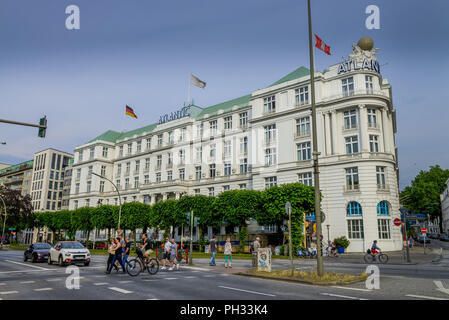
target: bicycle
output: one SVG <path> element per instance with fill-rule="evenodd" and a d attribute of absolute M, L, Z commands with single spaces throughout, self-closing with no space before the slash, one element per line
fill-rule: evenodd
<path fill-rule="evenodd" d="M 328 257 L 337 258 L 339 256 L 337 248 L 329 246 L 324 250 L 323 255 Z"/>
<path fill-rule="evenodd" d="M 146 269 L 147 270 L 149 274 L 153 275 L 157 273 L 159 269 L 159 263 L 157 259 L 153 258 L 148 258 L 144 257 L 144 256 L 140 249 L 136 250 L 137 256 L 138 257 L 127 261 L 126 268 L 127 273 L 131 276 L 137 276 Z"/>
<path fill-rule="evenodd" d="M 386 254 L 379 252 L 380 253 L 376 255 L 372 253 L 373 252 L 369 249 L 368 248 L 366 255 L 365 253 L 364 259 L 366 263 L 373 263 L 378 257 L 379 262 L 382 263 L 387 263 L 388 261 L 388 257 Z"/>

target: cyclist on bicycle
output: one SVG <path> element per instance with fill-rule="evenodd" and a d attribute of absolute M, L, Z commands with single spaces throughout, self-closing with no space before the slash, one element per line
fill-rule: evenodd
<path fill-rule="evenodd" d="M 150 241 L 145 233 L 142 236 L 143 244 L 139 247 L 141 247 L 141 250 L 145 258 L 149 259 L 151 257 L 149 257 L 153 250 L 152 251 L 152 246 Z"/>
<path fill-rule="evenodd" d="M 337 249 L 337 247 L 335 243 L 335 242 L 329 240 L 329 244 L 328 245 L 330 249 L 330 254 L 333 255 L 334 255 Z"/>
<path fill-rule="evenodd" d="M 374 240 L 372 245 L 371 248 L 371 252 L 374 257 L 375 260 L 376 258 L 376 256 L 380 253 L 381 249 L 377 246 L 377 240 Z"/>

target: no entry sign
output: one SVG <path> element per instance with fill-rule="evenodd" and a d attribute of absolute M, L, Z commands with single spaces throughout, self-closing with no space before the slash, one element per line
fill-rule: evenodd
<path fill-rule="evenodd" d="M 395 226 L 400 226 L 402 222 L 401 221 L 399 218 L 395 218 L 397 219 L 394 219 L 394 222 Z"/>
<path fill-rule="evenodd" d="M 427 233 L 427 229 L 426 228 L 422 228 L 421 231 L 421 233 L 426 234 Z"/>

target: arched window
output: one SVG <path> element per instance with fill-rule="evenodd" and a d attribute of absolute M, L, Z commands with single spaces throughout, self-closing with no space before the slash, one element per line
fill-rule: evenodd
<path fill-rule="evenodd" d="M 389 205 L 388 201 L 382 201 L 378 203 L 377 208 L 377 215 L 380 215 L 389 216 Z"/>
<path fill-rule="evenodd" d="M 353 202 L 349 202 L 349 203 L 347 206 L 347 216 L 362 215 L 362 208 L 360 204 L 358 202 L 352 201 Z"/>

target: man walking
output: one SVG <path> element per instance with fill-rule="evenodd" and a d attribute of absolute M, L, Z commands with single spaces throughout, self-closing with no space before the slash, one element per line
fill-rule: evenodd
<path fill-rule="evenodd" d="M 211 254 L 211 259 L 209 265 L 211 266 L 215 266 L 215 257 L 217 248 L 216 239 L 214 235 L 211 240 L 209 246 L 209 251 Z"/>
<path fill-rule="evenodd" d="M 166 241 L 164 245 L 164 253 L 162 261 L 163 266 L 162 266 L 161 270 L 165 270 L 166 268 L 166 263 L 168 259 L 169 262 L 170 256 L 171 246 L 171 242 L 170 242 L 168 237 L 166 237 Z"/>
<path fill-rule="evenodd" d="M 125 249 L 125 251 L 123 253 L 122 260 L 122 264 L 123 268 L 126 268 L 126 264 L 128 263 L 128 260 L 127 260 L 130 253 L 131 245 L 131 243 L 129 237 L 126 237 L 125 242 L 123 245 Z"/>
<path fill-rule="evenodd" d="M 177 251 L 178 245 L 175 240 L 176 239 L 172 238 L 170 249 L 170 271 L 173 270 L 173 267 L 175 263 L 176 265 L 177 270 L 179 270 L 179 265 L 176 260 L 177 256 Z"/>
<path fill-rule="evenodd" d="M 252 263 L 253 267 L 257 267 L 257 261 L 258 249 L 261 247 L 260 242 L 260 238 L 258 237 L 257 236 L 255 241 L 254 241 L 251 250 L 252 248 Z"/>

